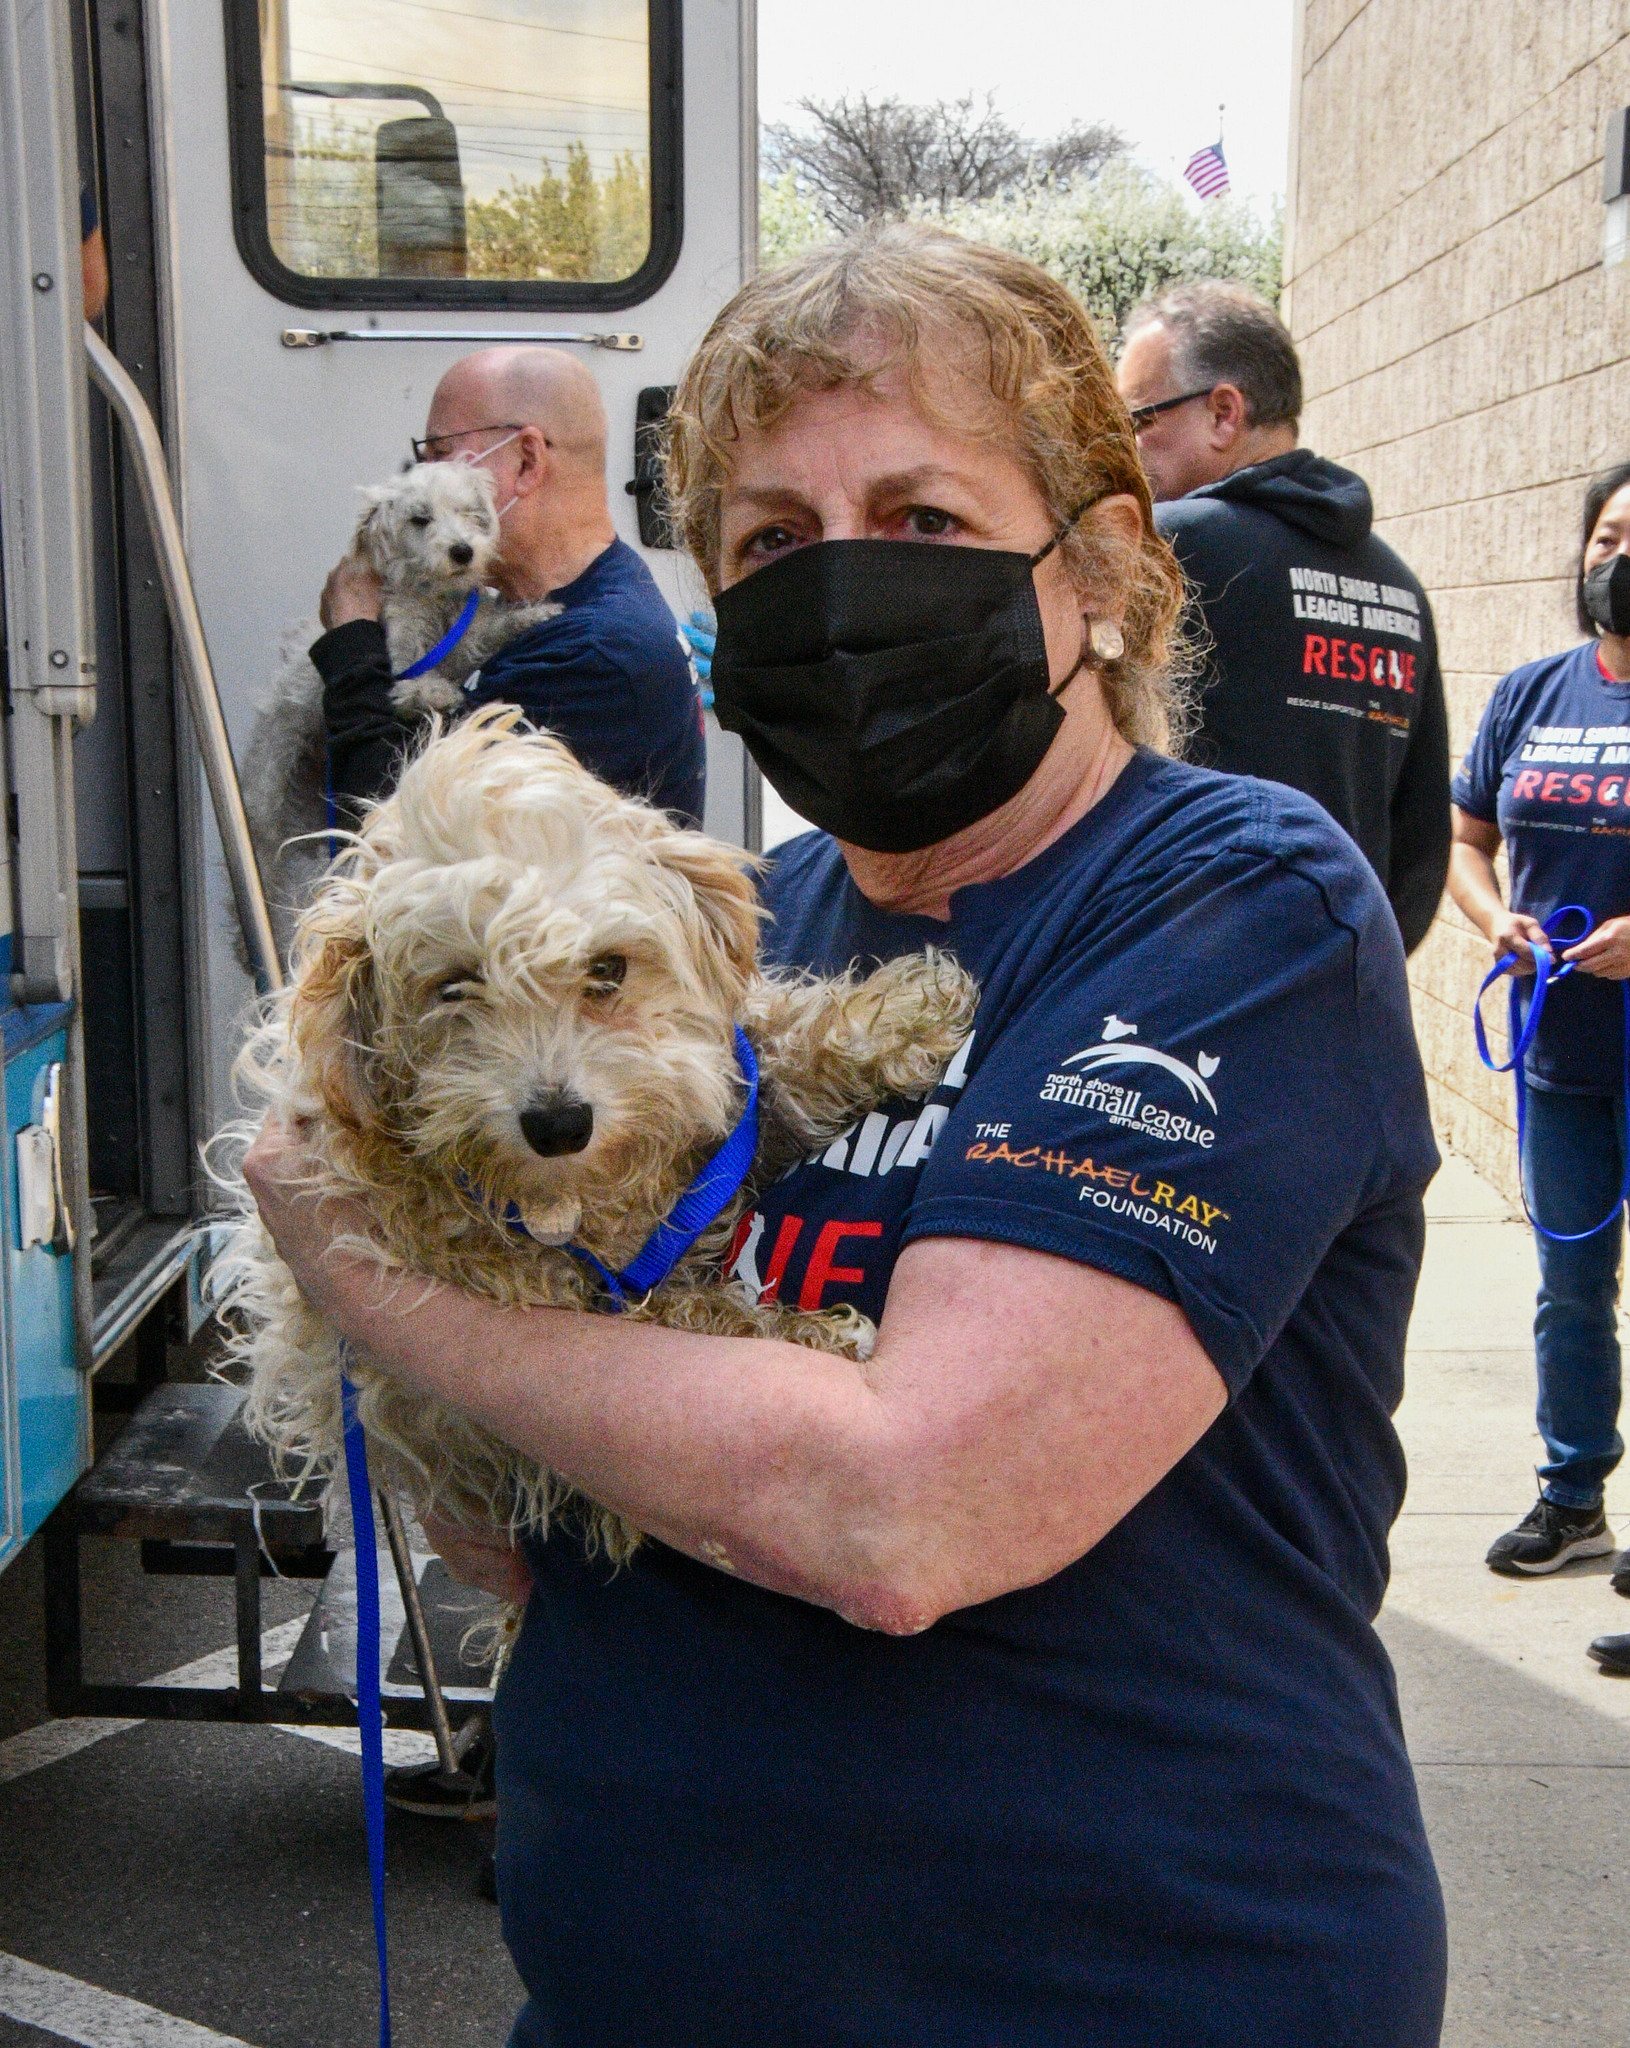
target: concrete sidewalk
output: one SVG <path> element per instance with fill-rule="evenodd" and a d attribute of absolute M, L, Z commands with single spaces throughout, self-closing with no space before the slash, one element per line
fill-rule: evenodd
<path fill-rule="evenodd" d="M 1394 1535 L 1392 1586 L 1380 1626 L 1398 1670 L 1404 1717 L 1449 1909 L 1452 1966 L 1445 2048 L 1527 2048 L 1569 2037 L 1604 2043 L 1630 2040 L 1630 1682 L 1606 1679 L 1584 1655 L 1594 1635 L 1630 1631 L 1630 1604 L 1608 1591 L 1609 1557 L 1574 1565 L 1551 1578 L 1523 1583 L 1491 1575 L 1481 1561 L 1489 1543 L 1531 1506 L 1541 1448 L 1535 1429 L 1531 1330 L 1537 1271 L 1531 1230 L 1464 1161 L 1449 1157 L 1430 1194 L 1428 1252 L 1412 1328 L 1408 1391 L 1398 1419 L 1411 1466 L 1408 1499 Z M 1630 1542 L 1630 1475 L 1622 1469 L 1608 1485 L 1609 1521 Z"/>

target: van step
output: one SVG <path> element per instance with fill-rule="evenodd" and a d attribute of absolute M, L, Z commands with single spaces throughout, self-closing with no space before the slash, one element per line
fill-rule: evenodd
<path fill-rule="evenodd" d="M 500 1605 L 491 1597 L 454 1582 L 440 1558 L 414 1552 L 413 1562 L 438 1679 L 447 1703 L 485 1703 L 491 1700 L 492 1631 L 483 1626 L 496 1618 Z M 339 1694 L 355 1696 L 357 1667 L 357 1583 L 355 1550 L 342 1548 L 326 1578 L 300 1640 L 279 1682 L 279 1693 L 313 1700 Z M 401 1593 L 388 1553 L 382 1544 L 379 1568 L 381 1694 L 388 1700 L 423 1701 Z M 466 1653 L 463 1641 L 476 1626 L 483 1633 Z"/>
<path fill-rule="evenodd" d="M 107 1451 L 78 1483 L 59 1511 L 82 1534 L 241 1546 L 246 1534 L 251 1550 L 259 1550 L 255 1537 L 274 1549 L 307 1550 L 324 1540 L 324 1485 L 308 1485 L 300 1490 L 275 1476 L 267 1448 L 250 1436 L 243 1422 L 244 1390 L 226 1385 L 165 1383 L 148 1394 Z"/>
<path fill-rule="evenodd" d="M 297 1489 L 274 1474 L 267 1449 L 250 1436 L 243 1423 L 244 1391 L 229 1385 L 165 1383 L 149 1392 L 115 1440 L 47 1520 L 44 1533 L 47 1694 L 56 1715 L 267 1721 L 277 1696 L 261 1686 L 261 1579 L 265 1555 L 312 1559 L 324 1543 L 324 1487 Z M 235 1585 L 238 1685 L 205 1689 L 84 1681 L 79 1546 L 87 1535 L 141 1541 L 146 1557 L 184 1558 L 190 1549 L 208 1558 L 209 1576 L 227 1555 Z M 308 1717 L 343 1721 L 349 1703 L 335 1700 Z"/>

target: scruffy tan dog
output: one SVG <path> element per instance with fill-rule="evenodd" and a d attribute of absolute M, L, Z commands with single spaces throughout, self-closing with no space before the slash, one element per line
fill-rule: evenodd
<path fill-rule="evenodd" d="M 376 1240 L 347 1246 L 388 1270 L 429 1275 L 503 1304 L 605 1307 L 599 1281 L 568 1242 L 621 1272 L 737 1123 L 746 1094 L 733 1038 L 738 1024 L 757 1053 L 761 1080 L 759 1146 L 749 1180 L 664 1283 L 627 1313 L 669 1325 L 721 1334 L 773 1335 L 829 1351 L 863 1356 L 873 1332 L 861 1316 L 754 1304 L 719 1275 L 721 1257 L 756 1190 L 889 1097 L 927 1094 L 968 1032 L 976 996 L 968 976 L 944 955 L 902 957 L 863 979 L 770 975 L 759 970 L 752 858 L 615 794 L 551 738 L 518 729 L 518 714 L 496 706 L 432 742 L 408 767 L 301 920 L 292 982 L 240 1056 L 240 1078 L 272 1113 L 313 1120 L 317 1190 L 363 1204 Z M 221 1269 L 237 1358 L 250 1369 L 249 1419 L 289 1469 L 327 1471 L 339 1460 L 342 1435 L 339 1341 L 305 1303 L 246 1202 L 245 1220 Z M 358 1367 L 359 1408 L 385 1480 L 465 1525 L 542 1529 L 570 1489 L 457 1411 Z M 591 1506 L 588 1523 L 614 1557 L 627 1556 L 638 1533 Z"/>

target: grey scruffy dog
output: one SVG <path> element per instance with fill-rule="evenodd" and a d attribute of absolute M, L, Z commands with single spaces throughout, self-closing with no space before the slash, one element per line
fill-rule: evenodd
<path fill-rule="evenodd" d="M 387 483 L 367 488 L 351 551 L 380 579 L 385 592 L 381 620 L 395 677 L 390 702 L 407 727 L 460 706 L 462 683 L 513 637 L 561 611 L 554 603 L 508 604 L 484 587 L 501 539 L 492 478 L 485 469 L 457 460 L 415 465 Z M 242 770 L 243 798 L 279 952 L 286 960 L 298 915 L 313 896 L 329 861 L 326 747 L 321 680 L 306 651 L 324 629 L 310 619 L 286 634 L 279 673 L 261 704 Z M 452 629 L 473 590 L 481 593 L 477 612 L 461 639 L 434 668 L 410 680 L 403 675 Z"/>

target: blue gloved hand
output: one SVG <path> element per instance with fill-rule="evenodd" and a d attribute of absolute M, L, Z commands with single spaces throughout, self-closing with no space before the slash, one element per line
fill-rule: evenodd
<path fill-rule="evenodd" d="M 713 705 L 713 692 L 710 683 L 712 659 L 716 646 L 716 632 L 714 624 L 707 613 L 697 609 L 680 628 L 681 635 L 689 645 L 692 661 L 701 686 L 702 702 L 707 709 Z"/>

